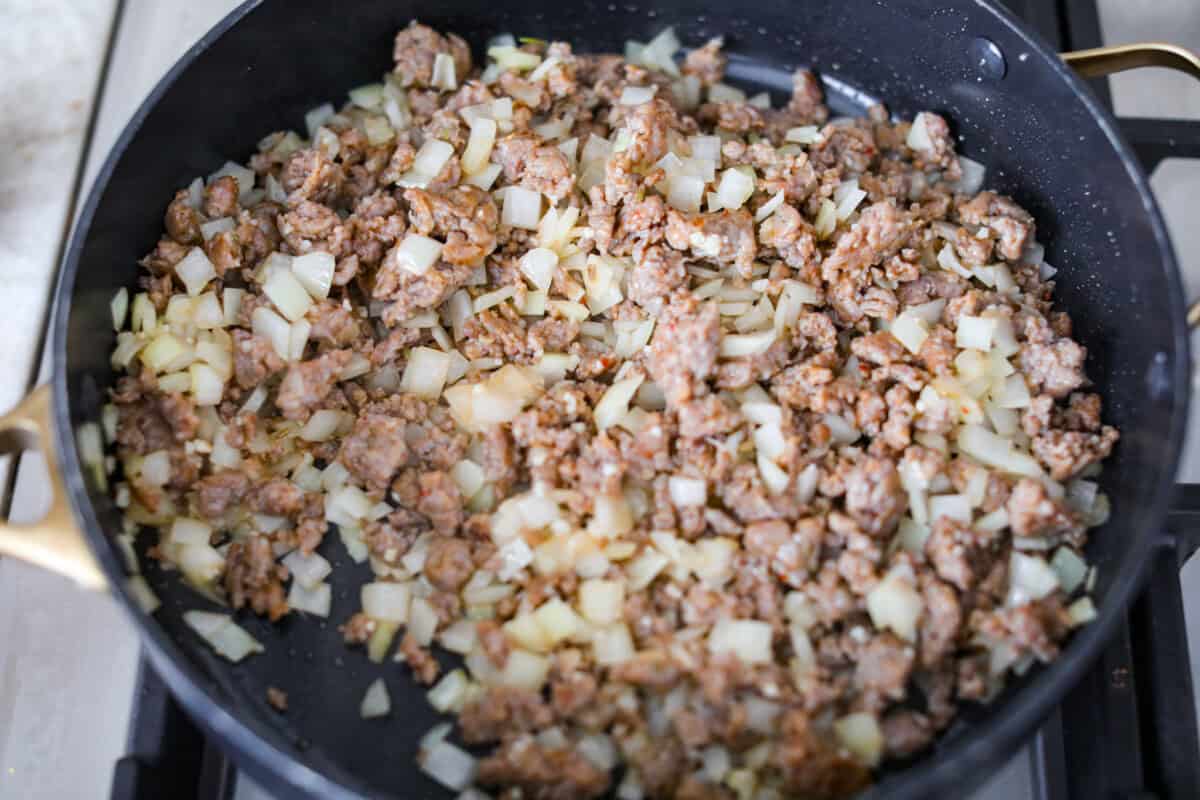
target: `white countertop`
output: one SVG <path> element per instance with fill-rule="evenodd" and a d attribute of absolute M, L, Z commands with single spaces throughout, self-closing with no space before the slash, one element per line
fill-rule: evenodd
<path fill-rule="evenodd" d="M 0 293 L 5 310 L 0 316 L 0 367 L 11 379 L 0 385 L 0 409 L 11 408 L 36 381 L 42 324 L 63 236 L 72 214 L 71 199 L 89 119 L 96 114 L 92 151 L 81 176 L 85 185 L 133 109 L 171 63 L 198 37 L 236 4 L 236 0 L 127 0 L 112 50 L 107 91 L 96 109 L 95 90 L 114 22 L 116 0 L 0 0 L 0 217 L 0 263 L 5 264 Z M 113 764 L 123 753 L 137 659 L 136 634 L 106 596 L 80 592 L 66 581 L 0 558 L 0 739 L 0 797 L 54 800 L 107 798 Z M 1193 0 L 1100 0 L 1107 42 L 1165 39 L 1200 49 L 1200 9 Z M 1195 225 L 1194 201 L 1200 194 L 1200 161 L 1167 163 L 1153 175 L 1153 185 L 1164 207 L 1192 296 L 1200 292 L 1200 226 Z M 1179 75 L 1148 70 L 1113 81 L 1117 111 L 1122 114 L 1200 118 L 1200 87 Z M 993 779 L 976 800 L 1027 796 L 1029 759 L 1021 753 Z M 13 518 L 34 519 L 42 502 L 35 458 L 25 457 L 12 501 Z M 1195 561 L 1185 569 L 1185 596 L 1194 651 L 1200 642 L 1200 565 Z M 1200 482 L 1200 447 L 1189 446 L 1181 478 Z M 1199 661 L 1192 673 L 1200 686 Z M 7 465 L 0 461 L 0 485 Z"/>

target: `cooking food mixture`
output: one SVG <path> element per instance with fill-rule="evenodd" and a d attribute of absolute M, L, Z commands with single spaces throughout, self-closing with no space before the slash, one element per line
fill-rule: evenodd
<path fill-rule="evenodd" d="M 877 106 L 864 118 L 830 118 L 815 76 L 801 70 L 782 108 L 722 83 L 726 59 L 716 39 L 682 57 L 671 30 L 616 55 L 577 55 L 567 43 L 498 37 L 480 68 L 462 39 L 414 23 L 396 36 L 394 70 L 341 106 L 313 109 L 305 133 L 271 133 L 245 167 L 234 163 L 178 192 L 166 211 L 165 235 L 144 261 L 139 293 L 113 298 L 118 382 L 103 421 L 115 498 L 128 515 L 126 532 L 210 600 L 276 620 L 288 614 L 330 615 L 333 559 L 369 560 L 376 579 L 361 589 L 361 609 L 331 619 L 380 665 L 362 704 L 364 718 L 389 714 L 388 684 L 418 679 L 436 708 L 458 718 L 425 736 L 418 757 L 425 772 L 465 797 L 586 798 L 836 798 L 869 784 L 874 767 L 921 752 L 954 718 L 960 703 L 992 699 L 1009 675 L 1054 658 L 1070 630 L 1095 616 L 1082 546 L 1108 507 L 1093 478 L 1119 436 L 1103 422 L 1067 312 L 1052 310 L 1053 283 L 1030 215 L 1009 198 L 982 190 L 983 167 L 958 156 L 946 120 L 931 112 L 898 122 Z M 199 596 L 186 621 L 227 659 L 250 657 L 262 647 L 230 617 Z M 132 557 L 130 587 L 149 612 L 158 604 Z M 84 458 L 103 464 L 100 427 L 82 433 Z M 443 672 L 433 648 L 463 655 L 466 666 Z"/>

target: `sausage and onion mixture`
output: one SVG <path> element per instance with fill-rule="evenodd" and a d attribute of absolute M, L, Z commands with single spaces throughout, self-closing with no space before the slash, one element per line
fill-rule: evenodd
<path fill-rule="evenodd" d="M 718 38 L 681 56 L 671 30 L 620 55 L 577 55 L 567 43 L 497 37 L 478 66 L 463 39 L 413 23 L 396 36 L 393 72 L 306 116 L 307 132 L 272 132 L 246 166 L 232 164 L 178 192 L 165 211 L 165 234 L 143 261 L 138 292 L 113 298 L 118 380 L 101 424 L 83 430 L 81 444 L 128 518 L 121 540 L 177 572 L 202 595 L 185 620 L 220 653 L 235 662 L 262 649 L 230 614 L 327 616 L 380 667 L 361 708 L 364 718 L 389 714 L 388 683 L 419 680 L 435 708 L 458 718 L 425 736 L 417 758 L 430 776 L 466 797 L 741 799 L 841 797 L 867 785 L 876 766 L 924 750 L 966 702 L 990 700 L 1010 675 L 1054 658 L 1071 630 L 1095 616 L 1082 546 L 1109 509 L 1093 478 L 1119 436 L 1102 419 L 1067 312 L 1053 309 L 1053 282 L 1030 215 L 1007 197 L 981 190 L 983 167 L 958 156 L 946 120 L 932 112 L 897 122 L 880 106 L 861 118 L 830 118 L 817 78 L 802 70 L 782 107 L 722 83 L 726 59 Z M 354 607 L 331 616 L 331 558 L 370 562 L 374 575 Z M 130 587 L 150 612 L 158 603 L 133 560 Z M 434 657 L 435 647 L 463 657 L 448 673 Z"/>

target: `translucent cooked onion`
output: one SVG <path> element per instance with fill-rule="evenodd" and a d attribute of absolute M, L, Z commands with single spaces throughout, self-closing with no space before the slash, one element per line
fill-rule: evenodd
<path fill-rule="evenodd" d="M 442 713 L 455 713 L 461 710 L 465 703 L 470 686 L 470 682 L 465 672 L 461 669 L 455 669 L 448 673 L 427 693 L 426 697 L 433 708 Z"/>
<path fill-rule="evenodd" d="M 422 749 L 418 756 L 418 761 L 422 770 L 441 785 L 456 792 L 464 790 L 473 782 L 477 767 L 476 760 L 465 751 L 445 741 L 441 741 L 427 749 Z"/>
<path fill-rule="evenodd" d="M 747 100 L 744 92 L 729 85 L 724 83 L 718 82 L 709 87 L 707 95 L 709 102 L 716 103 L 728 102 L 737 103 L 743 103 Z"/>
<path fill-rule="evenodd" d="M 322 299 L 328 297 L 336 264 L 334 257 L 328 253 L 317 251 L 292 258 L 291 269 L 297 279 L 313 298 Z"/>
<path fill-rule="evenodd" d="M 619 97 L 618 101 L 618 105 L 634 106 L 643 104 L 651 101 L 655 95 L 657 87 L 653 86 L 626 86 Z"/>
<path fill-rule="evenodd" d="M 876 717 L 868 712 L 856 712 L 833 721 L 834 731 L 842 745 L 864 764 L 871 767 L 877 766 L 882 757 L 884 748 L 884 738 Z"/>
<path fill-rule="evenodd" d="M 251 320 L 253 333 L 270 342 L 277 355 L 284 360 L 290 360 L 290 341 L 291 331 L 290 326 L 286 320 L 271 310 L 261 306 L 254 309 Z"/>
<path fill-rule="evenodd" d="M 772 662 L 772 634 L 770 624 L 756 620 L 727 619 L 717 621 L 707 639 L 708 650 L 715 654 L 731 654 L 748 664 Z"/>
<path fill-rule="evenodd" d="M 189 295 L 195 296 L 201 293 L 210 281 L 217 277 L 216 270 L 201 248 L 193 248 L 187 254 L 174 268 L 177 275 L 186 288 Z"/>
<path fill-rule="evenodd" d="M 519 265 L 522 272 L 538 290 L 545 291 L 549 289 L 559 261 L 558 255 L 552 250 L 545 247 L 536 247 L 528 251 L 520 260 Z"/>
<path fill-rule="evenodd" d="M 644 380 L 643 376 L 637 375 L 630 378 L 614 382 L 606 391 L 595 407 L 593 415 L 597 429 L 602 431 L 611 426 L 620 423 L 628 412 L 630 402 Z"/>
<path fill-rule="evenodd" d="M 364 614 L 373 619 L 401 624 L 407 624 L 411 599 L 411 589 L 408 583 L 376 582 L 363 585 L 361 589 L 361 600 Z"/>
<path fill-rule="evenodd" d="M 455 91 L 458 86 L 454 58 L 449 53 L 436 53 L 434 61 L 431 81 L 431 85 L 443 91 Z"/>
<path fill-rule="evenodd" d="M 385 684 L 382 678 L 377 678 L 369 686 L 365 693 L 360 706 L 360 716 L 364 719 L 369 719 L 383 717 L 390 713 L 391 707 L 390 697 Z"/>
<path fill-rule="evenodd" d="M 398 179 L 397 183 L 406 188 L 424 188 L 439 175 L 454 153 L 454 147 L 448 142 L 434 138 L 427 138 L 415 156 L 412 167 Z"/>
<path fill-rule="evenodd" d="M 450 363 L 449 355 L 439 350 L 426 347 L 416 347 L 409 351 L 408 360 L 401 378 L 400 388 L 402 392 L 432 399 L 438 398 L 441 394 L 446 381 Z"/>
<path fill-rule="evenodd" d="M 962 177 L 952 186 L 955 192 L 972 196 L 976 194 L 982 189 L 986 176 L 986 168 L 983 164 L 961 155 L 958 158 L 962 173 Z"/>
<path fill-rule="evenodd" d="M 906 141 L 906 145 L 910 148 L 914 150 L 925 152 L 931 151 L 934 145 L 926 126 L 927 116 L 925 111 L 917 114 L 912 123 Z"/>
<path fill-rule="evenodd" d="M 300 439 L 311 442 L 323 442 L 333 438 L 338 428 L 346 417 L 344 412 L 328 409 L 323 409 L 315 411 L 299 432 Z"/>
<path fill-rule="evenodd" d="M 735 358 L 756 355 L 764 352 L 776 341 L 777 333 L 773 328 L 765 331 L 749 334 L 735 335 L 727 334 L 722 337 L 720 344 L 720 355 L 725 358 Z"/>
<path fill-rule="evenodd" d="M 837 206 L 830 200 L 826 199 L 821 201 L 816 219 L 814 223 L 814 229 L 818 237 L 822 239 L 828 238 L 836 229 L 839 218 Z"/>
<path fill-rule="evenodd" d="M 303 318 L 312 304 L 312 298 L 303 284 L 290 272 L 281 270 L 273 273 L 264 285 L 263 290 L 264 295 L 268 297 L 284 317 L 293 322 Z"/>
<path fill-rule="evenodd" d="M 597 664 L 601 666 L 610 666 L 627 661 L 634 657 L 635 651 L 632 637 L 627 626 L 622 621 L 613 624 L 596 628 L 593 633 L 592 641 L 593 657 Z"/>
<path fill-rule="evenodd" d="M 679 210 L 694 213 L 699 211 L 704 193 L 705 185 L 704 181 L 699 177 L 679 174 L 672 177 L 668 180 L 667 197 L 668 204 Z"/>
<path fill-rule="evenodd" d="M 486 118 L 478 118 L 471 123 L 470 134 L 466 148 L 461 158 L 461 162 L 464 172 L 469 175 L 477 173 L 487 165 L 495 143 L 498 126 L 494 119 Z"/>
<path fill-rule="evenodd" d="M 518 186 L 510 186 L 503 190 L 503 207 L 501 217 L 501 224 L 529 230 L 536 230 L 541 217 L 542 197 L 540 193 Z"/>
<path fill-rule="evenodd" d="M 293 582 L 289 590 L 287 601 L 288 607 L 293 610 L 308 613 L 321 618 L 328 617 L 331 608 L 332 598 L 332 589 L 328 583 L 319 583 L 311 587 L 307 587 L 298 582 Z"/>
<path fill-rule="evenodd" d="M 668 483 L 669 493 L 674 504 L 679 508 L 693 506 L 701 507 L 707 504 L 707 486 L 704 480 L 679 476 L 670 476 Z"/>
<path fill-rule="evenodd" d="M 993 336 L 996 328 L 996 319 L 984 317 L 976 317 L 963 314 L 958 317 L 956 335 L 956 346 L 963 348 L 970 348 L 981 351 L 987 351 L 991 348 Z"/>
<path fill-rule="evenodd" d="M 224 377 L 209 365 L 202 363 L 194 363 L 189 367 L 190 383 L 190 389 L 197 406 L 217 406 L 221 401 L 224 390 Z"/>
<path fill-rule="evenodd" d="M 614 580 L 592 579 L 583 581 L 579 588 L 579 609 L 582 616 L 590 622 L 597 625 L 610 625 L 622 619 L 625 595 L 623 583 Z"/>
<path fill-rule="evenodd" d="M 202 611 L 188 611 L 183 614 L 184 622 L 190 627 L 221 656 L 234 663 L 239 662 L 249 655 L 265 651 L 263 646 L 241 627 L 234 623 L 229 615 Z"/>
<path fill-rule="evenodd" d="M 919 620 L 924 610 L 924 602 L 921 594 L 915 586 L 911 569 L 906 566 L 898 566 L 890 570 L 884 577 L 867 595 L 867 609 L 873 624 L 879 630 L 890 630 L 910 643 L 916 641 Z"/>
<path fill-rule="evenodd" d="M 721 180 L 717 188 L 717 195 L 723 208 L 735 210 L 741 208 L 754 192 L 755 188 L 755 180 L 754 176 L 741 169 L 732 168 L 724 171 L 721 176 Z"/>
<path fill-rule="evenodd" d="M 800 144 L 815 144 L 822 140 L 818 127 L 813 125 L 795 127 L 787 130 L 785 134 L 785 141 Z"/>
<path fill-rule="evenodd" d="M 415 275 L 421 275 L 427 272 L 439 259 L 443 245 L 434 239 L 418 234 L 410 232 L 405 237 L 395 252 L 395 257 L 400 266 Z"/>
<path fill-rule="evenodd" d="M 836 205 L 835 215 L 837 220 L 846 220 L 852 215 L 862 201 L 868 195 L 865 191 L 859 188 L 859 184 L 856 178 L 842 183 L 835 189 L 833 201 Z"/>
<path fill-rule="evenodd" d="M 1043 473 L 1041 467 L 1033 457 L 1014 449 L 1012 442 L 978 425 L 968 424 L 960 428 L 957 440 L 957 446 L 961 452 L 974 458 L 982 463 L 1010 473 L 1032 477 L 1040 477 Z"/>
<path fill-rule="evenodd" d="M 770 217 L 784 202 L 785 198 L 784 190 L 780 190 L 769 200 L 758 209 L 755 214 L 755 221 L 760 222 Z"/>
<path fill-rule="evenodd" d="M 1028 555 L 1014 550 L 1010 556 L 1009 571 L 1009 591 L 1006 604 L 1010 606 L 1017 606 L 1044 598 L 1052 592 L 1060 588 L 1057 573 L 1042 557 Z"/>

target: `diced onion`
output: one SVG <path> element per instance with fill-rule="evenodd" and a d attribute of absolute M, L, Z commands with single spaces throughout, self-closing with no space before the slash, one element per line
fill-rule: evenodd
<path fill-rule="evenodd" d="M 471 755 L 459 748 L 443 740 L 427 749 L 423 749 L 419 755 L 418 760 L 422 770 L 440 784 L 453 791 L 461 791 L 470 786 L 474 779 L 477 767 L 476 761 Z"/>
<path fill-rule="evenodd" d="M 756 620 L 742 620 L 725 618 L 715 624 L 707 639 L 708 650 L 715 654 L 732 654 L 747 664 L 762 663 L 770 663 L 772 659 L 772 633 L 770 624 Z"/>
<path fill-rule="evenodd" d="M 372 619 L 404 624 L 408 621 L 411 592 L 409 584 L 385 582 L 376 582 L 363 585 L 361 589 L 361 600 L 364 613 Z"/>
<path fill-rule="evenodd" d="M 487 164 L 477 172 L 469 175 L 464 182 L 481 189 L 485 191 L 490 190 L 502 171 L 501 165 L 497 164 Z"/>
<path fill-rule="evenodd" d="M 912 123 L 906 141 L 906 145 L 911 149 L 924 152 L 931 151 L 934 145 L 926 126 L 927 116 L 925 111 L 917 114 Z"/>
<path fill-rule="evenodd" d="M 439 242 L 426 236 L 409 232 L 395 251 L 395 257 L 400 266 L 415 275 L 421 275 L 427 272 L 437 261 L 440 256 L 443 245 Z"/>
<path fill-rule="evenodd" d="M 911 642 L 916 642 L 918 622 L 924 610 L 924 602 L 920 593 L 915 587 L 911 570 L 906 567 L 894 567 L 884 577 L 867 595 L 867 609 L 873 624 L 879 630 L 889 629 L 902 638 Z"/>
<path fill-rule="evenodd" d="M 654 98 L 658 86 L 625 86 L 617 102 L 621 105 L 631 106 L 643 104 L 649 102 Z"/>
<path fill-rule="evenodd" d="M 378 677 L 369 686 L 365 693 L 360 706 L 360 715 L 363 719 L 380 718 L 390 713 L 391 707 L 390 697 L 383 679 Z"/>
<path fill-rule="evenodd" d="M 214 266 L 201 248 L 193 248 L 175 267 L 176 274 L 184 284 L 189 295 L 195 296 L 201 293 L 210 281 L 217 276 Z"/>
<path fill-rule="evenodd" d="M 188 611 L 183 614 L 184 622 L 198 634 L 220 655 L 233 663 L 237 663 L 249 655 L 265 651 L 263 646 L 241 627 L 232 621 L 230 615 L 203 611 Z"/>
<path fill-rule="evenodd" d="M 678 507 L 704 506 L 707 502 L 707 486 L 704 480 L 671 475 L 668 482 L 668 487 L 672 502 Z"/>
<path fill-rule="evenodd" d="M 956 346 L 963 348 L 970 348 L 981 351 L 988 351 L 992 345 L 992 339 L 996 326 L 996 322 L 993 318 L 959 315 L 956 332 Z"/>
<path fill-rule="evenodd" d="M 541 62 L 541 58 L 535 54 L 524 51 L 510 45 L 490 46 L 487 52 L 488 57 L 495 61 L 502 68 L 517 71 L 524 71 L 533 69 Z"/>
<path fill-rule="evenodd" d="M 470 685 L 470 681 L 463 669 L 455 669 L 447 674 L 428 692 L 426 696 L 432 707 L 442 713 L 448 713 L 460 711 L 465 703 Z"/>
<path fill-rule="evenodd" d="M 761 332 L 739 335 L 727 334 L 722 337 L 720 344 L 720 355 L 725 358 L 735 358 L 755 355 L 765 352 L 775 341 L 777 337 L 776 331 L 772 328 Z"/>
<path fill-rule="evenodd" d="M 263 287 L 263 292 L 272 302 L 285 318 L 293 322 L 303 318 L 312 304 L 312 298 L 306 288 L 293 273 L 281 270 L 272 274 Z"/>
<path fill-rule="evenodd" d="M 450 143 L 439 139 L 429 138 L 422 145 L 415 156 L 412 167 L 397 180 L 400 186 L 407 188 L 424 188 L 438 176 L 453 155 L 454 149 Z"/>
<path fill-rule="evenodd" d="M 542 198 L 540 193 L 518 186 L 509 186 L 504 191 L 504 198 L 500 224 L 531 230 L 536 230 L 542 215 L 541 210 Z"/>
<path fill-rule="evenodd" d="M 668 179 L 667 200 L 668 204 L 679 210 L 691 213 L 699 212 L 705 186 L 704 181 L 700 177 L 684 175 L 675 175 Z"/>
<path fill-rule="evenodd" d="M 784 203 L 785 197 L 784 191 L 780 190 L 769 200 L 761 206 L 755 213 L 755 221 L 760 222 L 768 218 Z"/>
<path fill-rule="evenodd" d="M 850 217 L 862 201 L 867 197 L 867 193 L 859 187 L 858 181 L 855 179 L 841 183 L 834 191 L 834 200 L 836 204 L 835 216 L 837 220 L 844 220 Z"/>
<path fill-rule="evenodd" d="M 292 272 L 301 284 L 314 299 L 325 299 L 329 294 L 336 265 L 334 257 L 326 252 L 317 251 L 293 258 L 291 265 Z"/>
<path fill-rule="evenodd" d="M 717 194 L 723 208 L 732 209 L 739 209 L 750 197 L 754 193 L 755 181 L 753 176 L 740 169 L 732 168 L 724 171 L 717 189 Z"/>
<path fill-rule="evenodd" d="M 202 406 L 214 406 L 220 403 L 224 390 L 224 378 L 208 364 L 200 363 L 194 363 L 189 367 L 190 383 L 190 388 L 197 405 Z"/>
<path fill-rule="evenodd" d="M 466 148 L 461 158 L 461 162 L 464 172 L 469 175 L 475 174 L 487 166 L 496 139 L 497 127 L 495 120 L 487 118 L 478 118 L 471 123 L 470 134 Z"/>
<path fill-rule="evenodd" d="M 1097 611 L 1091 598 L 1086 596 L 1080 598 L 1071 604 L 1067 609 L 1068 615 L 1073 625 L 1077 626 L 1085 624 L 1094 620 L 1097 616 Z"/>
<path fill-rule="evenodd" d="M 252 316 L 252 329 L 255 334 L 270 342 L 280 358 L 286 360 L 290 359 L 290 326 L 287 321 L 270 309 L 263 307 L 254 308 Z"/>
<path fill-rule="evenodd" d="M 747 100 L 744 92 L 736 88 L 724 83 L 718 82 L 709 87 L 708 92 L 708 101 L 714 103 L 728 102 L 737 103 L 743 103 Z"/>
<path fill-rule="evenodd" d="M 644 380 L 643 375 L 636 376 L 615 382 L 607 389 L 601 399 L 596 404 L 593 415 L 597 429 L 602 431 L 607 428 L 620 422 L 628 412 L 629 403 Z"/>
<path fill-rule="evenodd" d="M 455 91 L 458 86 L 454 58 L 449 53 L 436 53 L 434 61 L 431 82 L 433 87 L 446 91 Z"/>
<path fill-rule="evenodd" d="M 1014 550 L 1011 555 L 1009 569 L 1009 594 L 1006 602 L 1010 606 L 1017 606 L 1043 598 L 1059 588 L 1058 574 L 1042 557 L 1028 555 Z"/>
<path fill-rule="evenodd" d="M 1050 563 L 1056 574 L 1061 588 L 1065 593 L 1070 594 L 1083 584 L 1088 571 L 1088 565 L 1075 551 L 1067 547 L 1061 547 L 1054 553 Z"/>
<path fill-rule="evenodd" d="M 876 717 L 868 712 L 856 712 L 833 721 L 834 731 L 842 745 L 866 766 L 873 767 L 878 764 L 882 757 L 884 748 L 884 738 Z"/>
<path fill-rule="evenodd" d="M 329 583 L 319 583 L 311 587 L 306 587 L 297 581 L 291 585 L 287 599 L 287 604 L 291 609 L 312 614 L 318 617 L 328 617 L 331 608 L 332 598 L 332 591 Z"/>
<path fill-rule="evenodd" d="M 969 524 L 972 518 L 972 505 L 966 496 L 957 494 L 941 495 L 930 497 L 928 502 L 931 521 L 935 521 L 940 518 L 945 517 Z"/>
<path fill-rule="evenodd" d="M 816 219 L 814 222 L 814 229 L 818 237 L 822 239 L 828 238 L 836 229 L 839 218 L 837 206 L 830 199 L 826 199 L 821 201 Z"/>
<path fill-rule="evenodd" d="M 787 130 L 785 134 L 785 141 L 800 144 L 815 144 L 822 140 L 818 127 L 814 125 L 808 125 L 791 128 Z"/>
<path fill-rule="evenodd" d="M 1033 477 L 1038 477 L 1044 474 L 1039 464 L 1032 456 L 1015 450 L 1010 440 L 1005 439 L 978 425 L 968 423 L 960 428 L 957 440 L 957 446 L 961 452 L 985 464 L 1011 473 Z"/>
<path fill-rule="evenodd" d="M 592 639 L 593 655 L 597 664 L 601 666 L 610 666 L 630 660 L 635 654 L 633 640 L 628 628 L 623 622 L 613 624 L 595 629 Z"/>
<path fill-rule="evenodd" d="M 954 191 L 968 195 L 975 195 L 982 189 L 986 176 L 986 168 L 983 164 L 961 155 L 957 157 L 961 168 L 962 176 L 953 186 Z"/>
<path fill-rule="evenodd" d="M 596 625 L 609 625 L 617 622 L 623 617 L 624 595 L 624 587 L 622 583 L 614 580 L 593 579 L 583 581 L 579 588 L 579 609 L 584 618 Z"/>
<path fill-rule="evenodd" d="M 444 352 L 429 347 L 417 347 L 409 351 L 407 363 L 401 379 L 400 391 L 435 400 L 440 396 L 445 384 L 450 364 L 450 357 Z"/>
<path fill-rule="evenodd" d="M 528 251 L 519 262 L 521 271 L 538 290 L 545 291 L 549 289 L 559 261 L 558 255 L 552 250 L 542 247 L 536 247 Z"/>

